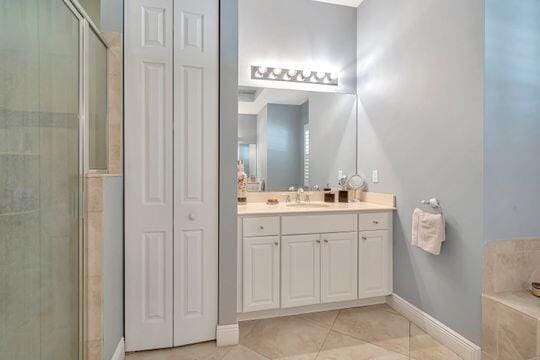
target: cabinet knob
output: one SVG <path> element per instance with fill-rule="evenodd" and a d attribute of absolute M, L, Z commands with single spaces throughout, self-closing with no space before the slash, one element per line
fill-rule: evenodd
<path fill-rule="evenodd" d="M 193 221 L 197 219 L 197 217 L 195 213 L 190 213 L 188 216 L 189 220 Z"/>
<path fill-rule="evenodd" d="M 277 246 L 280 244 L 276 241 L 275 243 L 274 241 L 274 245 Z"/>
<path fill-rule="evenodd" d="M 321 240 L 316 240 L 316 243 L 320 244 L 321 242 Z"/>
<path fill-rule="evenodd" d="M 324 242 L 326 243 L 330 242 L 326 239 L 324 239 Z"/>
<path fill-rule="evenodd" d="M 264 230 L 264 226 L 260 225 L 259 228 L 260 230 Z"/>
<path fill-rule="evenodd" d="M 362 240 L 367 240 L 367 237 L 362 237 Z"/>
<path fill-rule="evenodd" d="M 379 224 L 379 222 L 375 220 L 374 219 L 373 224 L 375 224 L 375 225 Z"/>

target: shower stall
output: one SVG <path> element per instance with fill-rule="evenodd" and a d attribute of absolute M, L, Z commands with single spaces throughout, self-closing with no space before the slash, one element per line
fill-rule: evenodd
<path fill-rule="evenodd" d="M 107 48 L 98 31 L 75 0 L 0 0 L 0 359 L 19 360 L 34 359 L 69 360 L 82 358 L 84 279 L 83 175 L 89 168 L 89 159 L 103 167 L 103 149 L 96 149 L 106 138 L 106 95 Z"/>

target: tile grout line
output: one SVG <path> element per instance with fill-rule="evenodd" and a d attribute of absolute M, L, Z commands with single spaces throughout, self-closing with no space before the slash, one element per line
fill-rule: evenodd
<path fill-rule="evenodd" d="M 316 355 L 314 359 L 315 360 L 317 360 L 321 352 L 325 345 L 328 338 L 333 330 L 333 328 L 341 312 L 341 310 L 338 310 L 338 312 L 331 325 L 328 329 L 328 331 L 319 350 Z"/>

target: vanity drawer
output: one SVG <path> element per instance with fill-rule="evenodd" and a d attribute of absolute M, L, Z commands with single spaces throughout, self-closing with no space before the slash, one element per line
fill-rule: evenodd
<path fill-rule="evenodd" d="M 243 218 L 243 236 L 246 237 L 271 236 L 275 235 L 279 235 L 279 217 L 261 217 L 257 218 Z"/>
<path fill-rule="evenodd" d="M 309 234 L 324 233 L 347 232 L 357 231 L 357 214 L 333 214 L 328 215 L 310 215 L 288 216 L 282 216 L 282 235 Z"/>
<path fill-rule="evenodd" d="M 360 231 L 367 230 L 384 230 L 389 228 L 389 212 L 382 212 L 380 213 L 374 213 L 358 214 L 358 227 Z"/>

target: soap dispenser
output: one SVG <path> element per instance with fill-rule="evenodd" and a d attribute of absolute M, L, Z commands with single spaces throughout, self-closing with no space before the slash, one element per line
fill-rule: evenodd
<path fill-rule="evenodd" d="M 242 160 L 238 160 L 237 165 L 237 200 L 239 205 L 243 205 L 247 204 L 247 176 L 245 172 L 244 171 L 243 161 Z"/>

